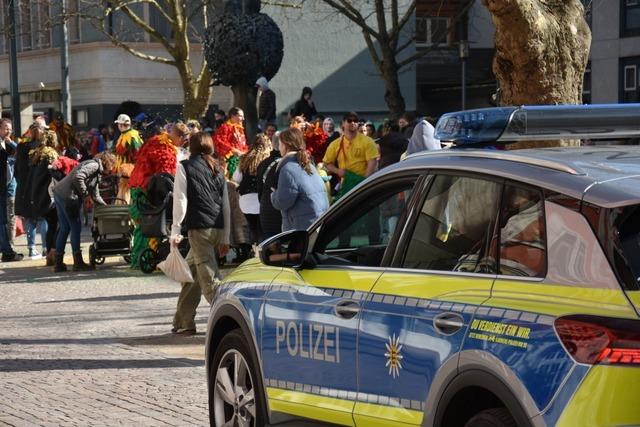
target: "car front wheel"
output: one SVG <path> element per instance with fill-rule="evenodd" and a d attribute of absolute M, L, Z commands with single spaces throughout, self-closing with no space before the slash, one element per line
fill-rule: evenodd
<path fill-rule="evenodd" d="M 217 427 L 229 426 L 256 427 L 265 425 L 265 403 L 259 383 L 257 373 L 249 347 L 239 330 L 232 330 L 222 339 L 216 350 L 212 364 L 210 388 L 210 397 L 211 425 Z"/>
<path fill-rule="evenodd" d="M 480 412 L 471 418 L 465 425 L 465 427 L 517 427 L 517 425 L 510 413 L 506 408 L 494 408 L 490 409 L 487 409 Z"/>

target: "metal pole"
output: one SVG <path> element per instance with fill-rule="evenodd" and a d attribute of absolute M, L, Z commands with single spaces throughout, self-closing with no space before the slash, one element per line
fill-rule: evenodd
<path fill-rule="evenodd" d="M 9 14 L 9 21 L 10 31 L 9 35 L 10 41 L 10 56 L 9 60 L 10 66 L 10 81 L 12 120 L 15 134 L 18 135 L 22 134 L 21 127 L 21 112 L 18 75 L 18 67 L 16 31 L 17 27 L 15 11 L 16 5 L 16 0 L 9 0 L 8 4 Z"/>
<path fill-rule="evenodd" d="M 465 14 L 460 21 L 459 30 L 459 55 L 461 62 L 461 106 L 462 110 L 466 110 L 466 99 L 467 93 L 466 83 L 467 79 L 466 76 L 467 72 L 466 68 L 467 64 L 466 63 L 469 56 L 468 26 L 468 16 Z"/>
<path fill-rule="evenodd" d="M 462 97 L 461 104 L 461 108 L 462 110 L 466 110 L 466 58 L 462 58 L 462 65 L 461 80 L 462 78 L 461 85 L 461 89 L 462 87 L 461 93 Z"/>
<path fill-rule="evenodd" d="M 67 21 L 66 12 L 66 0 L 61 0 L 61 13 L 62 19 L 61 28 L 62 34 L 61 57 L 61 84 L 62 106 L 61 111 L 64 115 L 65 121 L 72 124 L 71 105 L 70 85 L 69 72 L 69 65 L 68 61 L 69 53 L 69 42 Z"/>

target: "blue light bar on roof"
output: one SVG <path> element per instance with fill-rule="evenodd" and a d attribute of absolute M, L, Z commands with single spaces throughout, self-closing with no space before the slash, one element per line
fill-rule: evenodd
<path fill-rule="evenodd" d="M 435 137 L 443 141 L 453 141 L 458 145 L 504 143 L 523 141 L 563 139 L 618 139 L 640 137 L 640 104 L 602 104 L 600 105 L 564 105 L 542 106 L 504 107 L 464 111 L 446 114 L 437 122 Z"/>

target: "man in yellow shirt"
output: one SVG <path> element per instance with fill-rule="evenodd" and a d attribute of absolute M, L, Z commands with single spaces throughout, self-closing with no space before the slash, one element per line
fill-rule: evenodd
<path fill-rule="evenodd" d="M 359 121 L 358 116 L 355 112 L 349 112 L 343 118 L 342 123 L 343 135 L 331 142 L 324 156 L 323 161 L 326 168 L 329 172 L 341 178 L 341 186 L 336 198 L 337 200 L 375 171 L 379 154 L 378 149 L 374 141 L 370 138 L 358 132 Z"/>

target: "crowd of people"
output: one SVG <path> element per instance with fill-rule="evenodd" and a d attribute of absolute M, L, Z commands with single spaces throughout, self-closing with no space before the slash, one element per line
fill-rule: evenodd
<path fill-rule="evenodd" d="M 288 127 L 279 131 L 275 123 L 275 95 L 264 78 L 256 82 L 259 90 L 259 134 L 248 142 L 244 128 L 244 111 L 234 107 L 227 113 L 216 110 L 214 122 L 205 128 L 197 121 L 162 123 L 157 120 L 136 127 L 128 115 L 120 114 L 113 123 L 84 134 L 77 134 L 60 113 L 48 125 L 44 117 L 38 117 L 21 138 L 13 141 L 11 120 L 0 120 L 0 178 L 0 248 L 3 262 L 18 261 L 24 257 L 13 250 L 17 218 L 24 226 L 30 258 L 37 259 L 45 255 L 46 265 L 53 266 L 55 272 L 65 272 L 64 253 L 70 235 L 74 271 L 96 268 L 84 262 L 80 246 L 82 220 L 95 204 L 119 203 L 128 205 L 134 227 L 131 266 L 138 267 L 140 254 L 148 247 L 157 247 L 159 241 L 140 233 L 140 202 L 149 202 L 152 178 L 164 173 L 173 179 L 172 225 L 169 242 L 175 248 L 185 236 L 191 245 L 187 260 L 192 272 L 194 283 L 183 283 L 172 331 L 181 334 L 195 333 L 194 317 L 201 293 L 210 303 L 215 285 L 219 278 L 219 262 L 226 259 L 231 246 L 237 262 L 251 257 L 258 243 L 283 231 L 307 228 L 337 200 L 375 171 L 399 161 L 402 157 L 419 151 L 440 149 L 440 143 L 433 137 L 433 126 L 425 119 L 407 114 L 398 120 L 386 120 L 377 130 L 373 123 L 362 119 L 354 112 L 346 113 L 339 123 L 318 113 L 311 88 L 306 87 L 291 111 Z M 109 200 L 102 193 L 106 176 L 115 180 Z M 36 232 L 41 232 L 41 253 L 36 246 Z"/>

